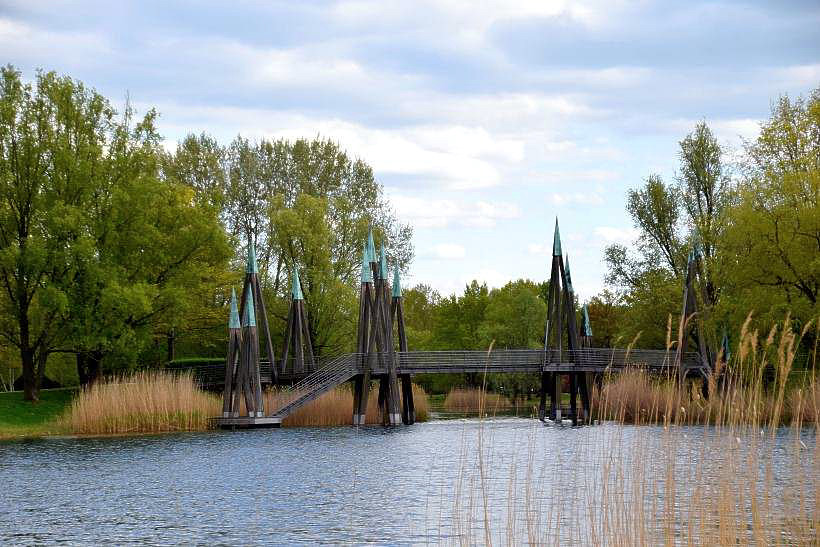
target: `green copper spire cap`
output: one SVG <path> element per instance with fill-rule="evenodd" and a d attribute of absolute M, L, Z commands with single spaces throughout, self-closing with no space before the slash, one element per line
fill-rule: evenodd
<path fill-rule="evenodd" d="M 394 270 L 393 282 L 392 289 L 392 297 L 397 298 L 401 298 L 401 286 L 400 284 L 399 269 L 397 265 Z"/>
<path fill-rule="evenodd" d="M 302 300 L 304 299 L 299 279 L 298 273 L 298 269 L 294 266 L 292 278 L 292 282 L 291 293 L 293 300 Z"/>
<path fill-rule="evenodd" d="M 255 246 L 253 240 L 251 239 L 248 246 L 248 256 L 246 268 L 246 273 L 253 274 L 258 273 Z"/>
<path fill-rule="evenodd" d="M 554 235 L 553 256 L 561 256 L 562 254 L 560 236 L 558 222 L 558 220 L 556 216 Z"/>
<path fill-rule="evenodd" d="M 373 263 L 377 262 L 376 252 L 375 247 L 372 229 L 373 228 L 369 228 L 368 231 L 367 250 L 369 262 Z"/>
<path fill-rule="evenodd" d="M 570 266 L 568 256 L 567 254 L 564 261 L 565 263 L 565 273 L 567 281 L 567 285 L 570 292 L 574 292 L 573 290 L 571 276 Z"/>
<path fill-rule="evenodd" d="M 230 308 L 229 329 L 237 329 L 241 328 L 236 296 L 235 289 L 232 288 L 232 291 L 230 304 Z"/>
<path fill-rule="evenodd" d="M 588 308 L 585 303 L 583 306 L 583 335 L 590 337 L 593 335 L 592 332 L 591 325 L 588 313 Z"/>
<path fill-rule="evenodd" d="M 385 280 L 388 272 L 384 242 L 382 242 L 380 252 L 380 259 L 379 274 L 381 279 Z"/>
<path fill-rule="evenodd" d="M 255 327 L 256 323 L 254 307 L 253 303 L 252 290 L 253 290 L 249 285 L 246 295 L 246 307 L 244 317 L 244 327 Z"/>
<path fill-rule="evenodd" d="M 363 249 L 362 267 L 361 274 L 361 283 L 371 283 L 373 282 L 371 269 L 370 264 L 368 246 L 366 242 Z"/>
<path fill-rule="evenodd" d="M 723 358 L 724 362 L 728 363 L 731 357 L 730 346 L 727 332 L 724 327 L 722 340 L 722 344 Z"/>

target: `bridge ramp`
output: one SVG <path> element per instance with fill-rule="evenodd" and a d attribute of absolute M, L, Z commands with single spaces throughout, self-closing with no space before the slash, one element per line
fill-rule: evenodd
<path fill-rule="evenodd" d="M 277 408 L 271 409 L 269 416 L 276 419 L 282 420 L 296 410 L 334 388 L 349 380 L 359 372 L 358 354 L 346 354 L 331 360 L 327 365 L 322 367 L 294 385 L 288 392 L 288 396 L 281 402 Z"/>

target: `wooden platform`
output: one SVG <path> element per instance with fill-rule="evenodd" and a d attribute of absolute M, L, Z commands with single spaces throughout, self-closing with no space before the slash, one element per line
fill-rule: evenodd
<path fill-rule="evenodd" d="M 221 429 L 240 429 L 263 428 L 277 428 L 281 426 L 281 418 L 275 417 L 220 417 L 212 418 L 214 424 Z"/>

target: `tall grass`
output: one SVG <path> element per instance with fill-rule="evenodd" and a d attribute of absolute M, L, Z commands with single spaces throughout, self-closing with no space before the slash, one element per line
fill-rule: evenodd
<path fill-rule="evenodd" d="M 82 434 L 110 434 L 205 430 L 209 428 L 209 418 L 221 412 L 221 401 L 219 397 L 200 390 L 190 374 L 174 374 L 166 372 L 138 372 L 130 376 L 100 381 L 81 391 L 63 417 L 63 422 L 71 432 Z"/>
<path fill-rule="evenodd" d="M 497 411 L 512 408 L 512 406 L 506 398 L 499 394 L 493 393 L 485 393 L 481 388 L 453 388 L 446 397 L 443 406 L 445 410 L 453 412 L 475 412 L 484 411 L 491 414 Z"/>
<path fill-rule="evenodd" d="M 764 338 L 744 328 L 736 359 L 723 385 L 710 385 L 712 396 L 708 401 L 670 381 L 658 382 L 635 370 L 613 380 L 598 397 L 606 416 L 615 420 L 579 435 L 564 431 L 549 435 L 538 425 L 529 430 L 523 471 L 515 457 L 510 464 L 507 508 L 488 505 L 488 493 L 510 456 L 503 456 L 505 447 L 485 443 L 484 423 L 479 426 L 472 453 L 465 450 L 464 461 L 451 489 L 455 492 L 452 529 L 459 543 L 629 545 L 818 545 L 820 486 L 820 441 L 817 436 L 818 390 L 816 380 L 788 395 L 786 385 L 801 334 L 792 331 L 787 319 L 784 325 Z M 775 366 L 775 384 L 764 390 L 762 369 Z M 541 435 L 546 435 L 549 453 L 536 452 Z M 635 427 L 630 423 L 659 423 L 662 427 Z M 708 423 L 712 426 L 692 426 L 692 422 Z"/>
<path fill-rule="evenodd" d="M 148 433 L 179 431 L 199 431 L 209 429 L 212 425 L 210 418 L 221 414 L 221 397 L 199 389 L 190 374 L 175 374 L 167 372 L 139 372 L 133 375 L 101 381 L 80 392 L 59 422 L 70 432 L 81 434 L 103 434 Z M 352 421 L 353 395 L 349 387 L 341 386 L 325 394 L 298 410 L 283 421 L 283 427 L 351 425 Z M 422 388 L 413 384 L 413 394 L 417 421 L 426 421 L 429 415 L 427 395 Z M 366 423 L 381 424 L 381 419 L 378 406 L 378 395 L 375 389 L 370 392 Z M 271 412 L 285 396 L 284 392 L 270 390 L 265 393 L 264 402 L 266 411 Z"/>
<path fill-rule="evenodd" d="M 352 425 L 353 394 L 349 386 L 339 386 L 300 408 L 284 419 L 282 423 L 282 427 L 327 426 Z M 416 420 L 420 422 L 427 420 L 429 416 L 428 401 L 427 395 L 420 386 L 413 384 L 413 397 L 416 414 Z M 366 417 L 366 424 L 382 424 L 382 419 L 378 404 L 378 393 L 374 386 L 369 393 Z M 268 390 L 264 397 L 265 410 L 268 414 L 287 398 L 287 393 L 276 390 Z"/>

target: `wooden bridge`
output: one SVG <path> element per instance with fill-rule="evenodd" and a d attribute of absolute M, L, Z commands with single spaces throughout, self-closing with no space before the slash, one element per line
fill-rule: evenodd
<path fill-rule="evenodd" d="M 560 421 L 565 417 L 576 423 L 587 423 L 591 416 L 591 381 L 593 377 L 633 367 L 671 376 L 695 375 L 705 378 L 712 369 L 711 353 L 697 330 L 698 352 L 684 351 L 695 311 L 693 280 L 697 272 L 695 252 L 691 254 L 681 318 L 681 340 L 674 351 L 652 350 L 632 350 L 590 347 L 592 333 L 586 308 L 582 312 L 581 326 L 577 327 L 574 295 L 568 261 L 563 255 L 556 221 L 546 323 L 543 349 L 501 349 L 489 351 L 408 351 L 405 333 L 402 298 L 397 269 L 394 273 L 392 289 L 388 284 L 384 245 L 377 259 L 371 231 L 363 251 L 357 344 L 357 352 L 319 360 L 314 359 L 298 275 L 294 270 L 289 314 L 282 359 L 275 360 L 257 276 L 255 254 L 251 245 L 240 309 L 232 297 L 228 356 L 223 370 L 224 415 L 215 419 L 218 425 L 225 428 L 277 426 L 292 412 L 345 382 L 352 381 L 354 393 L 353 425 L 363 425 L 371 381 L 379 381 L 379 399 L 385 425 L 413 424 L 415 419 L 410 378 L 416 374 L 453 373 L 531 373 L 541 376 L 539 415 L 542 420 Z M 263 384 L 291 384 L 276 408 L 264 410 L 262 395 Z M 561 376 L 569 376 L 570 411 L 563 417 L 561 407 L 562 387 Z M 259 339 L 267 351 L 267 362 L 259 358 Z M 255 309 L 260 309 L 261 336 L 257 329 Z M 216 388 L 218 376 L 212 373 L 207 383 Z"/>

